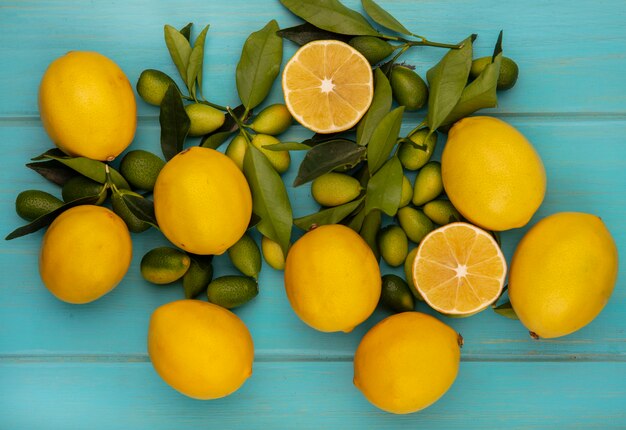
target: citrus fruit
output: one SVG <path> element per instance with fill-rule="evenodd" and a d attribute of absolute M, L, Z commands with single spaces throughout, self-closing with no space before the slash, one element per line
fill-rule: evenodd
<path fill-rule="evenodd" d="M 264 146 L 272 145 L 280 143 L 278 139 L 272 136 L 264 134 L 257 134 L 252 139 L 251 143 L 262 152 L 279 174 L 286 172 L 289 168 L 291 159 L 289 151 L 274 151 L 264 148 Z M 247 150 L 247 145 L 243 147 Z M 245 155 L 245 149 L 244 151 L 244 157 Z"/>
<path fill-rule="evenodd" d="M 212 256 L 204 256 L 192 255 L 190 265 L 182 280 L 184 293 L 187 299 L 191 299 L 196 297 L 201 293 L 206 290 L 213 277 Z"/>
<path fill-rule="evenodd" d="M 568 335 L 587 325 L 599 314 L 609 300 L 616 282 L 618 267 L 618 254 L 615 242 L 605 225 L 599 217 L 587 213 L 563 212 L 546 217 L 533 226 L 520 241 L 512 259 L 509 280 L 509 296 L 511 304 L 521 322 L 533 333 L 542 338 L 553 338 Z"/>
<path fill-rule="evenodd" d="M 507 57 L 502 57 L 499 76 L 498 78 L 497 85 L 497 90 L 507 90 L 513 87 L 517 82 L 519 71 L 518 65 L 511 59 Z M 486 66 L 492 62 L 492 56 L 475 59 L 472 63 L 470 71 L 470 78 L 475 79 L 480 75 Z"/>
<path fill-rule="evenodd" d="M 22 218 L 28 221 L 32 221 L 39 217 L 59 208 L 64 204 L 61 200 L 49 193 L 38 190 L 26 190 L 18 194 L 15 204 L 17 214 Z"/>
<path fill-rule="evenodd" d="M 414 191 L 412 198 L 412 203 L 416 206 L 421 206 L 433 200 L 443 192 L 443 186 L 441 172 L 441 164 L 436 161 L 431 161 L 421 168 L 417 175 L 415 180 Z"/>
<path fill-rule="evenodd" d="M 311 230 L 295 242 L 288 253 L 285 267 L 284 280 L 287 296 L 295 313 L 309 326 L 324 332 L 349 331 L 369 317 L 377 305 L 381 291 L 381 277 L 378 263 L 367 243 L 351 229 L 342 225 L 324 225 Z"/>
<path fill-rule="evenodd" d="M 231 309 L 243 305 L 258 295 L 258 282 L 253 278 L 245 276 L 224 276 L 212 280 L 208 286 L 207 290 L 207 294 L 209 302 L 213 303 L 226 308 Z"/>
<path fill-rule="evenodd" d="M 437 141 L 437 133 L 435 132 L 428 137 L 429 129 L 422 129 L 411 135 L 409 139 L 419 147 L 416 146 L 409 142 L 402 142 L 398 151 L 398 156 L 404 168 L 408 170 L 416 170 L 424 166 L 430 159 L 434 151 Z"/>
<path fill-rule="evenodd" d="M 318 133 L 333 133 L 347 130 L 354 126 L 366 112 L 370 105 L 373 97 L 373 76 L 370 64 L 361 53 L 347 44 L 334 40 L 317 40 L 309 43 L 301 47 L 285 66 L 282 77 L 282 84 L 286 104 L 293 117 L 302 125 Z"/>
<path fill-rule="evenodd" d="M 380 62 L 389 56 L 394 52 L 394 47 L 387 42 L 377 37 L 369 36 L 357 36 L 350 39 L 349 44 L 351 46 L 361 53 L 368 60 L 370 64 L 374 65 Z"/>
<path fill-rule="evenodd" d="M 284 104 L 273 104 L 263 109 L 254 119 L 250 127 L 253 130 L 258 133 L 272 135 L 277 135 L 282 133 L 288 129 L 291 124 L 293 119 L 288 109 Z"/>
<path fill-rule="evenodd" d="M 143 150 L 132 150 L 125 154 L 120 163 L 120 172 L 125 179 L 135 188 L 148 191 L 152 191 L 159 173 L 165 163 L 160 157 L 150 152 Z"/>
<path fill-rule="evenodd" d="M 70 303 L 79 304 L 91 302 L 111 291 L 123 278 L 129 267 L 132 255 L 132 247 L 130 235 L 124 221 L 107 208 L 93 205 L 80 205 L 67 210 L 58 216 L 49 227 L 43 238 L 39 260 L 39 271 L 44 284 L 60 300 Z"/>
<path fill-rule="evenodd" d="M 384 261 L 390 266 L 395 267 L 402 265 L 408 252 L 408 241 L 407 236 L 401 227 L 394 225 L 390 225 L 381 230 L 378 237 L 378 243 L 381 255 Z"/>
<path fill-rule="evenodd" d="M 250 277 L 257 278 L 261 268 L 261 253 L 258 246 L 255 241 L 250 235 L 246 233 L 231 247 L 228 250 L 228 256 L 234 266 L 243 274 Z"/>
<path fill-rule="evenodd" d="M 185 110 L 190 120 L 190 126 L 187 134 L 192 137 L 201 136 L 212 132 L 221 127 L 225 120 L 225 116 L 223 112 L 208 105 L 200 103 L 193 103 L 185 106 Z"/>
<path fill-rule="evenodd" d="M 161 306 L 154 311 L 151 317 L 148 332 L 148 352 L 155 370 L 168 385 L 191 398 L 206 400 L 224 397 L 236 391 L 251 376 L 254 353 L 253 340 L 246 326 L 236 315 L 224 308 L 211 303 L 194 300 L 179 300 Z"/>
<path fill-rule="evenodd" d="M 403 279 L 396 275 L 389 274 L 382 277 L 382 282 L 380 302 L 383 306 L 395 312 L 404 312 L 414 310 L 414 298 L 407 284 Z"/>
<path fill-rule="evenodd" d="M 421 211 L 412 207 L 407 206 L 398 210 L 397 215 L 398 221 L 401 227 L 407 235 L 408 239 L 416 243 L 418 243 L 430 232 L 435 228 L 431 220 Z"/>
<path fill-rule="evenodd" d="M 272 240 L 265 236 L 262 237 L 261 245 L 263 256 L 267 264 L 271 267 L 276 270 L 284 270 L 285 266 L 285 257 L 281 247 L 278 243 Z"/>
<path fill-rule="evenodd" d="M 102 191 L 104 185 L 81 175 L 76 175 L 68 180 L 62 187 L 62 197 L 65 202 L 70 202 L 74 200 L 86 197 L 101 195 L 101 197 L 94 204 L 99 205 L 103 203 L 107 196 L 107 193 Z"/>
<path fill-rule="evenodd" d="M 349 202 L 355 199 L 360 193 L 362 188 L 358 180 L 346 174 L 336 173 L 331 172 L 318 177 L 312 182 L 311 189 L 311 193 L 315 201 L 322 206 L 332 207 L 341 205 Z"/>
<path fill-rule="evenodd" d="M 198 147 L 192 147 L 174 156 L 163 168 L 157 179 L 154 190 L 154 205 L 156 218 L 163 234 L 174 244 L 180 248 L 192 253 L 204 255 L 211 254 L 217 255 L 223 253 L 240 239 L 247 229 L 251 215 L 252 207 L 251 193 L 245 178 L 232 160 L 223 154 L 213 149 Z"/>
<path fill-rule="evenodd" d="M 141 73 L 136 85 L 137 92 L 144 101 L 153 105 L 159 106 L 167 90 L 170 85 L 177 86 L 170 76 L 160 71 L 152 69 L 147 69 Z"/>
<path fill-rule="evenodd" d="M 400 208 L 407 206 L 411 201 L 413 193 L 413 187 L 409 179 L 403 174 L 401 197 L 399 207 Z"/>
<path fill-rule="evenodd" d="M 190 266 L 191 261 L 189 256 L 184 252 L 171 247 L 164 246 L 152 249 L 145 254 L 142 259 L 140 265 L 140 270 L 143 277 L 146 281 L 156 284 L 168 284 L 174 282 L 184 276 Z"/>
<path fill-rule="evenodd" d="M 478 227 L 467 223 L 452 223 L 433 231 L 421 241 L 413 265 L 413 282 L 418 292 L 432 308 L 447 315 L 468 316 L 483 310 L 496 300 L 501 294 L 506 273 L 506 261 L 497 243 L 491 235 Z"/>
<path fill-rule="evenodd" d="M 404 271 L 405 277 L 407 284 L 410 288 L 409 288 L 414 297 L 423 302 L 423 299 L 415 287 L 413 280 L 413 276 L 412 274 L 414 261 L 417 254 L 418 248 L 416 247 L 410 250 L 405 261 L 404 266 Z"/>
<path fill-rule="evenodd" d="M 388 412 L 398 414 L 412 413 L 426 408 L 442 397 L 455 381 L 459 369 L 461 337 L 450 327 L 431 316 L 416 312 L 404 312 L 386 318 L 370 329 L 360 342 L 354 357 L 354 384 L 374 406 Z"/>
<path fill-rule="evenodd" d="M 39 90 L 39 109 L 43 126 L 52 141 L 64 152 L 72 156 L 81 156 L 103 161 L 112 160 L 124 150 L 132 141 L 135 133 L 137 120 L 135 99 L 131 85 L 124 73 L 113 61 L 96 52 L 71 51 L 50 63 L 42 79 Z"/>
<path fill-rule="evenodd" d="M 452 204 L 449 200 L 434 200 L 427 203 L 423 206 L 423 213 L 433 222 L 440 225 L 444 225 L 453 222 L 461 221 L 461 215 Z"/>
<path fill-rule="evenodd" d="M 400 106 L 405 106 L 405 110 L 410 111 L 417 110 L 424 106 L 428 99 L 428 87 L 422 78 L 413 70 L 405 66 L 396 65 L 392 69 L 390 77 L 390 82 L 392 89 L 393 95 Z"/>
<path fill-rule="evenodd" d="M 489 230 L 500 231 L 521 227 L 527 224 L 542 202 L 545 194 L 546 186 L 546 174 L 541 159 L 529 141 L 515 128 L 503 121 L 492 117 L 477 116 L 461 119 L 451 128 L 442 156 L 442 177 L 445 190 L 451 202 L 465 218 L 473 223 Z"/>
<path fill-rule="evenodd" d="M 233 138 L 226 149 L 225 153 L 237 166 L 243 172 L 243 164 L 245 155 L 247 148 L 247 143 L 245 139 L 242 135 L 239 134 Z"/>
<path fill-rule="evenodd" d="M 111 194 L 111 206 L 113 210 L 126 224 L 129 230 L 134 233 L 140 233 L 150 228 L 151 225 L 137 217 L 129 208 L 124 196 L 133 196 L 142 200 L 143 197 L 137 193 L 129 190 L 120 190 Z"/>

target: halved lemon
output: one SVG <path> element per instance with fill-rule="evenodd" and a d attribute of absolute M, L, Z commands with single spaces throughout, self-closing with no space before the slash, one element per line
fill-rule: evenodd
<path fill-rule="evenodd" d="M 420 244 L 413 265 L 413 279 L 415 286 L 426 302 L 434 309 L 444 314 L 458 316 L 469 316 L 486 308 L 501 296 L 506 273 L 506 261 L 497 243 L 489 233 L 471 224 L 460 222 L 446 225 L 429 233 Z"/>
<path fill-rule="evenodd" d="M 370 105 L 373 97 L 373 76 L 370 64 L 363 55 L 346 43 L 334 40 L 321 40 L 311 42 L 301 47 L 285 66 L 282 77 L 282 84 L 286 105 L 294 118 L 302 125 L 318 133 L 331 133 L 344 131 L 350 129 L 363 117 Z"/>

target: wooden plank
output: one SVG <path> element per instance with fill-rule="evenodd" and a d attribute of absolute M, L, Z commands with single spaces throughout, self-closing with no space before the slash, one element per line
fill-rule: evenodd
<path fill-rule="evenodd" d="M 41 233 L 0 244 L 0 271 L 4 277 L 0 295 L 0 354 L 23 356 L 55 354 L 99 355 L 124 354 L 145 360 L 145 340 L 147 323 L 151 312 L 158 305 L 181 297 L 180 287 L 149 286 L 139 275 L 139 261 L 146 251 L 167 242 L 155 231 L 134 236 L 134 260 L 127 277 L 113 293 L 92 304 L 81 306 L 68 305 L 55 300 L 43 287 L 37 273 L 37 256 Z M 626 184 L 623 168 L 626 163 L 626 153 L 619 137 L 626 135 L 626 121 L 614 119 L 531 118 L 507 118 L 534 142 L 546 165 L 549 181 L 547 199 L 535 219 L 560 210 L 577 210 L 593 212 L 601 215 L 614 235 L 622 255 L 626 255 L 626 226 L 623 222 L 623 209 L 626 202 Z M 626 267 L 622 261 L 618 285 L 611 301 L 596 321 L 576 334 L 561 339 L 537 342 L 530 339 L 520 323 L 497 316 L 489 310 L 467 319 L 443 319 L 466 337 L 463 360 L 505 360 L 511 358 L 519 360 L 622 360 L 626 358 L 625 320 L 622 312 L 626 304 Z M 365 330 L 387 314 L 380 312 L 349 335 L 319 333 L 309 328 L 297 319 L 287 302 L 282 284 L 282 274 L 264 266 L 260 279 L 261 293 L 253 302 L 236 311 L 251 328 L 259 358 L 286 357 L 298 359 L 349 359 Z M 22 167 L 29 157 L 45 151 L 49 145 L 38 121 L 7 121 L 0 129 L 1 139 L 20 149 L 6 152 L 0 160 L 0 209 L 5 215 L 0 225 L 5 234 L 23 222 L 14 214 L 13 201 L 19 191 L 30 188 L 55 189 L 34 173 Z M 135 147 L 158 152 L 158 126 L 155 119 L 141 122 Z M 289 190 L 296 215 L 303 215 L 315 210 L 307 186 Z M 503 234 L 505 253 L 509 258 L 524 229 Z M 226 274 L 234 271 L 224 256 L 216 259 L 217 274 Z M 302 139 L 310 134 L 296 127 L 285 136 L 285 140 Z M 288 184 L 293 180 L 299 155 L 294 154 L 294 164 L 284 178 Z M 427 311 L 421 303 L 417 309 Z M 385 267 L 384 273 L 395 271 Z"/>
<path fill-rule="evenodd" d="M 371 406 L 352 384 L 352 362 L 290 363 L 255 363 L 253 375 L 238 392 L 228 398 L 204 402 L 186 398 L 165 385 L 154 372 L 150 364 L 98 363 L 0 364 L 0 414 L 3 428 L 18 430 L 40 428 L 53 429 L 181 429 L 214 428 L 243 429 L 256 428 L 289 429 L 339 428 L 344 429 L 386 429 L 417 428 L 440 429 L 500 429 L 504 428 L 531 429 L 577 428 L 586 429 L 623 429 L 626 425 L 626 414 L 623 403 L 626 392 L 626 363 L 463 363 L 457 380 L 451 389 L 439 402 L 422 412 L 408 415 L 394 415 L 382 412 Z"/>
<path fill-rule="evenodd" d="M 89 7 L 60 0 L 42 2 L 32 1 L 3 1 L 0 17 L 0 52 L 6 60 L 0 70 L 3 96 L 0 100 L 0 116 L 37 115 L 37 88 L 44 70 L 52 60 L 70 50 L 95 50 L 109 56 L 119 63 L 134 84 L 143 68 L 156 68 L 175 74 L 163 42 L 162 26 L 167 23 L 180 27 L 193 20 L 198 27 L 211 23 L 206 47 L 207 51 L 205 92 L 211 100 L 223 104 L 236 104 L 234 70 L 243 42 L 249 33 L 275 17 L 283 28 L 299 22 L 276 1 L 255 4 L 242 0 L 234 0 L 217 7 L 215 2 L 179 1 L 175 3 L 163 0 L 129 2 L 121 0 L 90 3 Z M 477 55 L 490 55 L 499 29 L 505 30 L 505 52 L 520 64 L 521 76 L 515 90 L 502 95 L 500 111 L 512 112 L 625 112 L 626 94 L 619 90 L 626 85 L 626 56 L 623 49 L 626 38 L 623 25 L 626 18 L 626 3 L 620 0 L 572 3 L 564 0 L 549 2 L 538 0 L 514 3 L 489 0 L 470 2 L 427 0 L 417 3 L 407 0 L 389 0 L 380 2 L 409 28 L 434 40 L 448 42 L 458 41 L 476 31 L 480 36 L 476 43 Z M 417 48 L 406 57 L 423 74 L 444 52 L 435 48 Z M 154 111 L 140 102 L 140 115 L 153 115 Z M 346 4 L 362 11 L 358 0 L 346 0 Z M 295 47 L 287 42 L 285 59 L 294 52 Z M 280 100 L 280 93 L 275 91 L 274 100 Z"/>

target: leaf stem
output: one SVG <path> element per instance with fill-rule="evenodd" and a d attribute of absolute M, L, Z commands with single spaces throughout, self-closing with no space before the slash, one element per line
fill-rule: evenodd
<path fill-rule="evenodd" d="M 228 105 L 225 109 L 227 112 L 233 119 L 237 124 L 239 128 L 241 134 L 249 145 L 251 145 L 251 141 L 252 139 L 249 133 L 246 129 L 246 125 L 243 123 L 242 119 L 239 118 L 229 106 Z M 249 111 L 247 108 L 242 117 L 243 118 L 245 118 Z"/>
<path fill-rule="evenodd" d="M 425 126 L 426 124 L 426 120 L 424 119 L 413 129 L 408 133 L 406 137 L 407 139 L 409 138 L 419 130 Z"/>
<path fill-rule="evenodd" d="M 443 48 L 454 49 L 460 49 L 464 44 L 450 44 L 435 42 L 430 41 L 420 36 L 415 36 L 420 38 L 422 40 L 416 41 L 409 41 L 406 43 L 410 46 L 426 46 Z"/>
<path fill-rule="evenodd" d="M 222 111 L 227 111 L 227 107 L 223 106 L 210 102 L 206 100 L 198 100 L 192 97 L 185 95 L 181 95 L 183 99 L 190 101 L 195 101 L 193 102 L 204 104 L 212 107 Z"/>

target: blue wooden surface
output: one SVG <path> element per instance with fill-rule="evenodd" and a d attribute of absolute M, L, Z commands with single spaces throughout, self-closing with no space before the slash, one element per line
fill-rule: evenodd
<path fill-rule="evenodd" d="M 248 323 L 256 344 L 254 375 L 234 396 L 210 403 L 187 399 L 167 387 L 156 375 L 148 362 L 145 341 L 148 317 L 156 306 L 181 297 L 180 289 L 149 285 L 139 276 L 138 263 L 144 252 L 166 241 L 154 231 L 134 236 L 134 260 L 127 276 L 117 289 L 92 305 L 74 306 L 59 302 L 44 289 L 37 273 L 37 256 L 42 232 L 0 245 L 0 429 L 139 428 L 157 429 L 214 427 L 237 428 L 626 428 L 626 268 L 622 262 L 617 286 L 609 305 L 591 325 L 568 337 L 549 341 L 532 341 L 519 323 L 499 317 L 489 310 L 468 319 L 443 319 L 463 334 L 465 341 L 459 378 L 449 393 L 431 409 L 408 416 L 391 416 L 370 406 L 352 385 L 351 357 L 363 333 L 386 314 L 380 311 L 350 334 L 321 334 L 303 325 L 290 310 L 282 285 L 282 273 L 263 267 L 258 298 L 236 312 Z M 499 29 L 505 29 L 505 53 L 518 61 L 522 73 L 515 89 L 500 96 L 500 106 L 492 113 L 516 125 L 535 145 L 546 165 L 549 180 L 546 200 L 531 224 L 545 215 L 563 210 L 581 210 L 600 214 L 615 237 L 621 255 L 626 255 L 626 146 L 626 5 L 622 0 L 527 2 L 428 0 L 380 0 L 408 27 L 435 40 L 455 42 L 472 32 L 480 33 L 475 45 L 478 55 L 489 55 Z M 299 22 L 272 0 L 215 2 L 149 0 L 112 2 L 39 1 L 0 2 L 0 140 L 3 150 L 0 159 L 0 229 L 6 233 L 22 223 L 14 212 L 14 198 L 20 190 L 36 188 L 60 192 L 22 164 L 51 146 L 38 119 L 36 94 L 40 78 L 50 61 L 71 49 L 97 50 L 115 60 L 134 83 L 143 68 L 157 68 L 175 75 L 162 39 L 162 25 L 211 24 L 206 46 L 205 95 L 219 104 L 237 104 L 233 72 L 246 35 L 276 17 L 282 28 Z M 139 101 L 139 128 L 132 147 L 158 152 L 158 110 Z M 407 57 L 422 73 L 442 55 L 442 50 L 425 48 L 412 51 Z M 296 216 L 314 211 L 308 187 L 289 189 Z M 504 249 L 508 258 L 525 229 L 504 233 Z M 291 128 L 284 140 L 300 140 L 311 134 L 300 127 Z M 234 271 L 222 257 L 216 262 L 218 275 Z M 406 132 L 420 120 L 424 112 L 407 115 Z M 284 179 L 291 182 L 299 156 L 294 154 L 294 164 Z M 277 85 L 267 103 L 283 98 Z M 296 48 L 286 42 L 285 60 Z M 359 10 L 358 0 L 345 2 Z"/>

